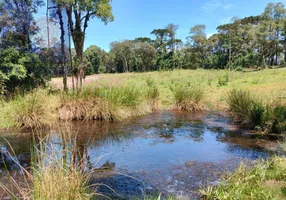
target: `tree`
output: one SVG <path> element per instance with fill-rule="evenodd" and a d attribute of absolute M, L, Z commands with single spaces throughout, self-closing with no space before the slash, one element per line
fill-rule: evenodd
<path fill-rule="evenodd" d="M 134 52 L 135 46 L 135 42 L 130 40 L 126 40 L 122 42 L 113 42 L 110 44 L 111 48 L 110 54 L 113 54 L 114 60 L 114 65 L 116 69 L 117 72 L 128 72 L 133 71 L 133 67 L 135 66 L 135 50 Z"/>
<path fill-rule="evenodd" d="M 205 32 L 206 26 L 204 25 L 196 25 L 190 29 L 190 35 L 191 36 L 187 37 L 187 46 L 192 49 L 190 55 L 191 57 L 189 62 L 193 63 L 196 66 L 205 68 L 206 63 L 207 51 L 207 37 Z"/>
<path fill-rule="evenodd" d="M 31 36 L 35 34 L 38 30 L 34 22 L 33 15 L 37 13 L 38 8 L 43 5 L 43 0 L 15 0 L 11 1 L 7 0 L 2 0 L 0 3 L 0 34 L 2 38 L 2 47 L 7 47 L 16 46 L 22 50 L 31 51 L 32 49 Z"/>
<path fill-rule="evenodd" d="M 84 55 L 84 62 L 86 63 L 87 69 L 87 74 L 97 74 L 103 71 L 103 72 L 107 71 L 104 69 L 105 67 L 107 53 L 105 51 L 94 45 L 91 46 L 85 50 Z"/>
<path fill-rule="evenodd" d="M 135 47 L 136 64 L 136 66 L 137 70 L 141 72 L 148 71 L 152 70 L 155 63 L 156 54 L 156 50 L 152 45 L 144 43 L 138 42 Z"/>
<path fill-rule="evenodd" d="M 90 20 L 96 17 L 105 23 L 112 22 L 114 18 L 112 14 L 111 0 L 69 0 L 65 7 L 68 19 L 68 21 L 73 41 L 76 52 L 76 57 L 79 63 L 78 70 L 78 74 L 80 81 L 80 87 L 82 87 L 82 80 L 84 75 L 83 54 L 84 43 L 85 39 L 85 35 L 88 24 Z"/>
<path fill-rule="evenodd" d="M 161 69 L 173 69 L 176 62 L 175 61 L 175 57 L 176 49 L 179 44 L 181 44 L 181 40 L 176 38 L 176 32 L 178 28 L 178 26 L 173 24 L 169 24 L 163 29 L 155 29 L 150 33 L 156 36 L 156 38 L 154 42 L 154 47 L 156 48 L 157 52 L 157 58 L 156 65 Z"/>

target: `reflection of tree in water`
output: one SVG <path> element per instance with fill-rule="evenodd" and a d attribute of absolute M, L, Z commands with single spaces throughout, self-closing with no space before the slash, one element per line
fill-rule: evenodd
<path fill-rule="evenodd" d="M 237 144 L 227 143 L 226 150 L 229 153 L 231 153 L 243 158 L 255 159 L 262 158 L 264 159 L 268 157 L 272 154 L 274 155 L 274 152 L 266 151 L 265 149 L 261 148 L 254 148 L 243 146 Z"/>
<path fill-rule="evenodd" d="M 71 159 L 71 162 L 84 166 L 90 169 L 96 167 L 92 165 L 90 154 L 92 150 L 111 144 L 118 144 L 122 142 L 133 138 L 134 135 L 129 132 L 123 131 L 122 127 L 117 124 L 107 123 L 102 122 L 98 123 L 89 123 L 83 122 L 81 123 L 76 123 L 66 124 L 59 127 L 56 131 L 56 133 L 52 134 L 49 140 L 52 144 L 59 146 L 64 149 L 69 149 L 69 152 L 72 152 L 72 155 L 66 155 L 67 158 Z M 94 159 L 98 158 L 91 158 Z"/>
<path fill-rule="evenodd" d="M 20 169 L 19 165 L 26 167 L 29 167 L 31 162 L 31 149 L 33 145 L 37 145 L 38 141 L 39 141 L 39 137 L 43 138 L 47 135 L 43 133 L 42 133 L 38 135 L 37 133 L 33 132 L 21 132 L 19 133 L 3 133 L 2 137 L 0 139 L 0 143 L 1 153 L 3 153 L 3 157 L 6 159 L 1 161 L 0 164 L 0 168 L 4 169 L 5 170 L 18 170 Z"/>
<path fill-rule="evenodd" d="M 204 136 L 203 138 L 205 131 L 205 129 L 203 128 L 193 128 L 190 132 L 190 134 L 189 135 L 192 140 L 196 142 L 200 142 L 204 141 Z"/>
<path fill-rule="evenodd" d="M 159 136 L 160 137 L 168 139 L 175 138 L 175 136 L 184 136 L 193 140 L 194 141 L 203 141 L 203 137 L 205 129 L 205 124 L 201 121 L 193 121 L 187 120 L 189 121 L 179 119 L 175 120 L 176 119 L 162 122 L 156 122 L 150 125 L 146 126 L 144 126 L 145 130 L 149 130 L 148 133 L 155 134 Z"/>

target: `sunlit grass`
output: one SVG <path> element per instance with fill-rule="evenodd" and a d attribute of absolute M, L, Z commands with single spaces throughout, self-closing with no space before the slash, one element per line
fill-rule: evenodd
<path fill-rule="evenodd" d="M 201 190 L 201 194 L 203 195 L 205 200 L 227 200 L 231 199 L 242 200 L 248 199 L 249 200 L 255 200 L 259 199 L 264 200 L 271 200 L 275 199 L 279 200 L 286 199 L 285 189 L 286 187 L 286 158 L 282 157 L 275 157 L 265 161 L 260 161 L 255 167 L 251 169 L 247 169 L 246 165 L 241 165 L 235 173 L 228 175 L 226 179 L 221 181 L 220 185 L 217 187 L 208 187 L 207 189 Z"/>
<path fill-rule="evenodd" d="M 199 101 L 199 106 L 196 108 L 204 108 L 210 110 L 226 110 L 229 108 L 227 102 L 227 94 L 234 88 L 242 90 L 247 90 L 252 95 L 257 96 L 268 104 L 277 102 L 286 103 L 286 69 L 273 69 L 251 72 L 240 72 L 221 70 L 203 70 L 181 70 L 140 73 L 108 74 L 102 74 L 98 80 L 85 86 L 81 92 L 71 91 L 67 94 L 56 93 L 51 95 L 46 91 L 37 91 L 23 97 L 21 96 L 8 102 L 0 103 L 0 105 L 4 108 L 0 110 L 0 128 L 12 127 L 16 125 L 28 127 L 38 126 L 41 124 L 48 125 L 52 124 L 55 120 L 103 120 L 111 121 L 118 120 L 123 120 L 133 116 L 143 115 L 151 112 L 154 110 L 180 108 L 183 110 L 193 110 L 193 106 L 188 106 L 190 102 Z M 187 100 L 183 105 L 181 101 L 183 96 Z M 186 96 L 192 96 L 187 99 Z"/>

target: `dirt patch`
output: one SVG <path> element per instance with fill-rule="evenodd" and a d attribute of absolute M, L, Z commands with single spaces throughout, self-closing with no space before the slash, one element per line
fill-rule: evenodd
<path fill-rule="evenodd" d="M 98 74 L 94 75 L 88 76 L 83 80 L 83 84 L 85 85 L 89 85 L 94 82 L 98 80 L 99 78 L 100 80 L 101 75 L 97 75 Z M 52 86 L 58 88 L 58 89 L 62 89 L 63 87 L 63 78 L 52 78 L 51 83 Z M 67 80 L 68 88 L 72 88 L 72 78 L 70 77 L 69 76 Z M 74 80 L 75 82 L 76 85 L 76 80 Z"/>

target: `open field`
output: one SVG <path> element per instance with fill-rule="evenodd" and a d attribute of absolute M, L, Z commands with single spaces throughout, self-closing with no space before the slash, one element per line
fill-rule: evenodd
<path fill-rule="evenodd" d="M 207 107 L 211 109 L 218 110 L 226 109 L 227 107 L 225 100 L 226 94 L 229 91 L 234 88 L 239 88 L 248 90 L 259 97 L 266 101 L 270 101 L 277 100 L 285 102 L 286 100 L 286 68 L 282 68 L 280 69 L 270 69 L 258 71 L 243 72 L 239 72 L 220 70 L 181 70 L 157 72 L 141 73 L 107 74 L 94 75 L 86 77 L 86 86 L 96 85 L 97 86 L 104 85 L 115 86 L 124 85 L 122 86 L 131 85 L 137 86 L 142 89 L 146 87 L 146 80 L 149 78 L 153 79 L 158 87 L 160 92 L 160 97 L 162 108 L 170 108 L 173 104 L 174 99 L 171 88 L 177 85 L 198 86 L 204 90 L 205 97 L 204 102 Z M 52 80 L 51 85 L 54 85 L 62 89 L 61 79 L 57 78 Z M 69 85 L 71 85 L 71 79 L 69 79 Z"/>
<path fill-rule="evenodd" d="M 70 91 L 66 94 L 54 90 L 46 89 L 39 89 L 30 94 L 22 96 L 18 96 L 8 102 L 2 101 L 3 108 L 0 112 L 0 127 L 4 128 L 16 126 L 22 126 L 29 127 L 45 125 L 51 125 L 54 121 L 61 120 L 123 120 L 130 117 L 149 113 L 153 110 L 157 110 L 176 109 L 190 111 L 208 110 L 219 111 L 225 111 L 229 109 L 226 101 L 228 92 L 234 89 L 242 89 L 248 91 L 259 99 L 265 104 L 269 105 L 273 105 L 277 103 L 284 105 L 286 101 L 286 68 L 281 68 L 250 72 L 239 72 L 219 70 L 182 70 L 140 73 L 108 74 L 94 75 L 87 78 L 87 82 L 82 92 Z M 53 79 L 50 85 L 60 87 L 59 79 Z"/>

